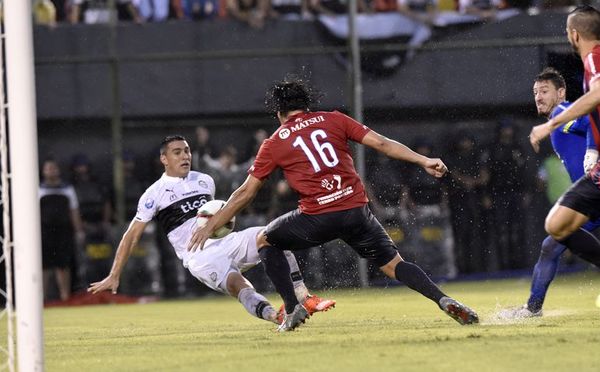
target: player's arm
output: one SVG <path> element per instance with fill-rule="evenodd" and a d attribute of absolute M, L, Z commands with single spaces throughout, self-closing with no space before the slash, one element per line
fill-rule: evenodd
<path fill-rule="evenodd" d="M 568 108 L 545 123 L 533 127 L 529 136 L 531 144 L 535 151 L 539 152 L 539 145 L 540 141 L 549 136 L 552 131 L 561 125 L 577 118 L 581 116 L 589 114 L 593 110 L 600 105 L 600 79 L 596 79 L 591 83 L 589 91 L 577 100 Z"/>
<path fill-rule="evenodd" d="M 188 245 L 188 251 L 194 251 L 199 248 L 202 249 L 207 239 L 219 228 L 227 223 L 244 208 L 251 203 L 264 183 L 264 181 L 257 178 L 250 174 L 243 184 L 232 193 L 225 206 L 213 216 L 208 221 L 204 226 L 195 230 Z"/>
<path fill-rule="evenodd" d="M 584 160 L 583 164 L 585 174 L 589 173 L 596 164 L 597 163 L 599 154 L 596 146 L 591 125 L 587 119 L 586 146 L 586 152 L 584 156 Z"/>
<path fill-rule="evenodd" d="M 440 158 L 429 158 L 415 152 L 406 146 L 398 142 L 381 135 L 371 129 L 363 138 L 361 143 L 382 153 L 391 158 L 416 164 L 422 167 L 430 174 L 436 177 L 441 177 L 447 172 L 447 168 Z"/>
<path fill-rule="evenodd" d="M 111 290 L 113 294 L 116 293 L 119 285 L 120 276 L 127 261 L 133 249 L 138 243 L 147 223 L 133 220 L 124 234 L 119 244 L 111 270 L 108 276 L 101 281 L 90 284 L 88 291 L 94 294 L 106 290 Z"/>

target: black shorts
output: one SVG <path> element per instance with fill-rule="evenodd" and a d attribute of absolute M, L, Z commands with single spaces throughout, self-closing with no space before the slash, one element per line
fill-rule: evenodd
<path fill-rule="evenodd" d="M 379 267 L 383 266 L 393 259 L 398 253 L 397 249 L 390 237 L 366 205 L 352 209 L 315 215 L 304 214 L 297 210 L 292 211 L 276 219 L 267 225 L 265 232 L 267 241 L 273 246 L 285 250 L 298 250 L 320 245 L 339 238 L 345 242 L 362 257 L 371 260 Z"/>
<path fill-rule="evenodd" d="M 574 183 L 563 195 L 558 201 L 559 205 L 567 207 L 587 216 L 592 220 L 600 219 L 600 190 L 596 184 L 589 177 L 585 176 Z"/>

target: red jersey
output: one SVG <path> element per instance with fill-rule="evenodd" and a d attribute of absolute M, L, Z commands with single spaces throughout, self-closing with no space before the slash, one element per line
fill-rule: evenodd
<path fill-rule="evenodd" d="M 584 93 L 588 92 L 593 82 L 600 78 L 600 45 L 596 45 L 588 55 L 584 59 Z M 593 134 L 597 149 L 600 149 L 600 106 L 597 106 L 589 115 Z"/>
<path fill-rule="evenodd" d="M 301 211 L 308 214 L 318 214 L 349 209 L 365 205 L 368 201 L 363 184 L 355 169 L 348 140 L 361 142 L 370 129 L 340 112 L 306 112 L 292 116 L 267 139 L 262 144 L 253 165 L 248 173 L 261 180 L 267 178 L 277 167 L 281 168 L 288 183 L 300 196 L 299 206 Z"/>

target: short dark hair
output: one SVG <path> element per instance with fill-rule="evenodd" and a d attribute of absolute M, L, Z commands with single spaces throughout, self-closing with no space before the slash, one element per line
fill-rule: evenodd
<path fill-rule="evenodd" d="M 588 5 L 583 5 L 575 8 L 569 15 L 570 27 L 574 29 L 585 38 L 591 40 L 600 40 L 600 11 L 593 7 Z"/>
<path fill-rule="evenodd" d="M 547 67 L 535 77 L 535 82 L 550 81 L 555 87 L 557 89 L 563 88 L 566 89 L 566 83 L 564 77 L 555 69 L 551 67 Z"/>
<path fill-rule="evenodd" d="M 164 154 L 169 143 L 176 141 L 186 141 L 187 143 L 187 139 L 184 136 L 180 135 L 169 135 L 171 136 L 166 136 L 162 141 L 160 145 L 160 155 Z"/>
<path fill-rule="evenodd" d="M 283 114 L 296 110 L 302 110 L 307 111 L 320 100 L 322 94 L 312 87 L 308 81 L 294 75 L 288 75 L 281 81 L 275 82 L 267 92 L 265 100 L 265 104 L 269 112 L 275 114 L 279 112 Z"/>

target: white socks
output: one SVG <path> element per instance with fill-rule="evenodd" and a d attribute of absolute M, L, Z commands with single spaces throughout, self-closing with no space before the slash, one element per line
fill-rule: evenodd
<path fill-rule="evenodd" d="M 276 323 L 277 312 L 264 296 L 258 293 L 257 293 L 255 289 L 251 287 L 248 287 L 241 290 L 238 295 L 238 300 L 252 316 L 269 321 Z"/>
<path fill-rule="evenodd" d="M 307 296 L 310 294 L 303 280 L 303 278 L 300 272 L 299 266 L 296 259 L 294 255 L 291 251 L 285 250 L 284 254 L 288 262 L 290 269 L 290 273 L 293 283 L 295 294 L 299 302 L 302 304 Z"/>

